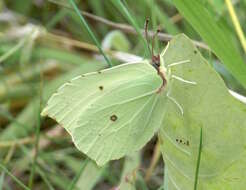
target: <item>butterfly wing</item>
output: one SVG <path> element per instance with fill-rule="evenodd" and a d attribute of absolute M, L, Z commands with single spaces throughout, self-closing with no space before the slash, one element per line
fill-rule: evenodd
<path fill-rule="evenodd" d="M 179 103 L 183 110 L 184 114 L 182 115 L 177 106 L 173 101 L 169 100 L 166 105 L 167 109 L 160 132 L 160 139 L 164 142 L 161 146 L 165 163 L 168 169 L 168 179 L 169 189 L 193 189 L 200 138 L 200 129 L 203 128 L 203 136 L 201 160 L 199 172 L 199 189 L 238 189 L 246 185 L 244 178 L 245 177 L 245 155 L 246 133 L 246 106 L 232 97 L 229 93 L 223 81 L 205 60 L 187 37 L 183 35 L 180 35 L 171 41 L 164 58 L 166 66 L 175 62 L 183 60 L 190 60 L 190 62 L 171 67 L 171 74 L 182 78 L 183 79 L 196 82 L 196 86 L 176 79 L 170 79 L 169 84 L 170 85 L 169 94 L 173 98 Z M 244 166 L 242 169 L 238 166 Z M 233 188 L 233 184 L 237 186 Z"/>
<path fill-rule="evenodd" d="M 52 96 L 43 112 L 43 115 L 48 115 L 53 118 L 65 128 L 70 133 L 77 148 L 95 160 L 100 165 L 112 159 L 120 158 L 130 151 L 139 150 L 152 136 L 161 123 L 156 117 L 162 116 L 161 112 L 156 113 L 154 118 L 152 113 L 159 111 L 159 95 L 156 93 L 162 82 L 156 71 L 148 62 L 145 61 L 140 63 L 123 65 L 99 72 L 77 77 L 64 85 Z"/>

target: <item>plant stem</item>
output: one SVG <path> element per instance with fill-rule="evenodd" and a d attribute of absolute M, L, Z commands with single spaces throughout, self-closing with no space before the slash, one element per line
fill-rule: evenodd
<path fill-rule="evenodd" d="M 158 139 L 156 146 L 155 144 L 155 147 L 153 157 L 152 157 L 150 165 L 146 172 L 145 179 L 146 182 L 149 181 L 150 178 L 154 170 L 156 165 L 158 162 L 160 158 L 161 153 L 160 148 L 160 143 Z"/>

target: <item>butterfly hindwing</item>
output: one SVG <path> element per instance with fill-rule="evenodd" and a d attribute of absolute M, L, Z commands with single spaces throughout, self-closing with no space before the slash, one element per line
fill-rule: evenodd
<path fill-rule="evenodd" d="M 171 79 L 171 85 L 169 94 L 179 103 L 183 110 L 183 115 L 177 112 L 177 105 L 170 101 L 167 102 L 167 109 L 159 135 L 163 143 L 161 147 L 163 154 L 164 160 L 168 169 L 168 179 L 169 189 L 193 189 L 200 141 L 200 133 L 201 127 L 203 132 L 201 159 L 199 170 L 199 189 L 236 189 L 228 187 L 238 184 L 238 187 L 245 185 L 244 174 L 245 169 L 238 169 L 239 164 L 242 166 L 245 158 L 246 130 L 246 106 L 231 96 L 222 79 L 205 60 L 187 37 L 183 35 L 179 35 L 171 41 L 164 58 L 166 66 L 173 63 L 182 60 L 191 60 L 185 64 L 177 65 L 171 68 L 171 74 L 179 77 L 183 79 L 196 82 L 195 86 L 175 79 Z"/>

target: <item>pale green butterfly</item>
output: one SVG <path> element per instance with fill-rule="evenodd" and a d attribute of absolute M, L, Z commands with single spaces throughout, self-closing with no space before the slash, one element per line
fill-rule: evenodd
<path fill-rule="evenodd" d="M 151 65 L 148 60 L 132 63 L 127 63 L 97 72 L 90 73 L 79 76 L 66 83 L 59 88 L 56 93 L 52 95 L 42 113 L 43 116 L 48 115 L 55 120 L 69 132 L 77 148 L 101 165 L 105 164 L 107 161 L 120 158 L 130 152 L 138 150 L 145 145 L 160 127 L 164 116 L 166 102 L 170 101 L 177 107 L 176 111 L 183 116 L 184 112 L 182 107 L 171 94 L 171 81 L 175 80 L 188 86 L 192 86 L 196 85 L 196 81 L 191 81 L 172 74 L 172 68 L 179 65 L 188 63 L 190 60 L 181 60 L 173 63 L 166 66 L 163 58 L 168 47 L 168 45 L 161 54 L 158 61 Z"/>
<path fill-rule="evenodd" d="M 223 81 L 196 49 L 192 41 L 183 35 L 178 35 L 171 41 L 169 46 L 160 56 L 160 67 L 154 68 L 147 60 L 137 63 L 125 64 L 106 70 L 77 77 L 64 85 L 50 99 L 47 106 L 43 111 L 43 115 L 49 115 L 58 121 L 71 135 L 76 146 L 94 160 L 101 165 L 109 160 L 119 158 L 141 148 L 155 133 L 159 129 L 159 136 L 162 151 L 168 173 L 167 177 L 168 189 L 193 189 L 199 146 L 201 127 L 203 132 L 201 156 L 198 179 L 198 189 L 217 189 L 240 190 L 245 188 L 246 164 L 246 106 L 231 96 Z"/>

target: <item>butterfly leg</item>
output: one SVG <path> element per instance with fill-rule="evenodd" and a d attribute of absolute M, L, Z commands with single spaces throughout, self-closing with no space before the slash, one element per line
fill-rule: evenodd
<path fill-rule="evenodd" d="M 185 83 L 196 85 L 197 83 L 193 81 L 186 80 L 180 77 L 175 75 L 171 75 L 172 78 Z"/>
<path fill-rule="evenodd" d="M 180 81 L 186 83 L 196 85 L 197 83 L 192 81 L 186 80 L 180 77 L 175 75 L 171 75 L 172 78 Z M 186 63 L 190 62 L 190 60 L 184 60 L 182 61 L 176 62 L 168 65 L 168 68 L 172 68 L 171 67 Z"/>
<path fill-rule="evenodd" d="M 164 74 L 159 68 L 158 70 L 158 74 L 162 79 L 162 84 L 160 88 L 159 86 L 159 90 L 158 88 L 157 93 L 159 93 L 163 90 L 166 85 L 167 82 Z"/>
<path fill-rule="evenodd" d="M 169 93 L 171 91 L 169 91 L 166 96 L 167 96 L 167 98 L 171 100 L 171 101 L 177 105 L 181 113 L 182 116 L 184 113 L 182 106 L 174 99 L 176 98 L 171 97 Z"/>
<path fill-rule="evenodd" d="M 172 63 L 167 66 L 168 68 L 172 68 L 171 67 L 183 64 L 188 63 L 191 61 L 189 60 L 182 60 L 184 61 L 180 61 Z"/>

